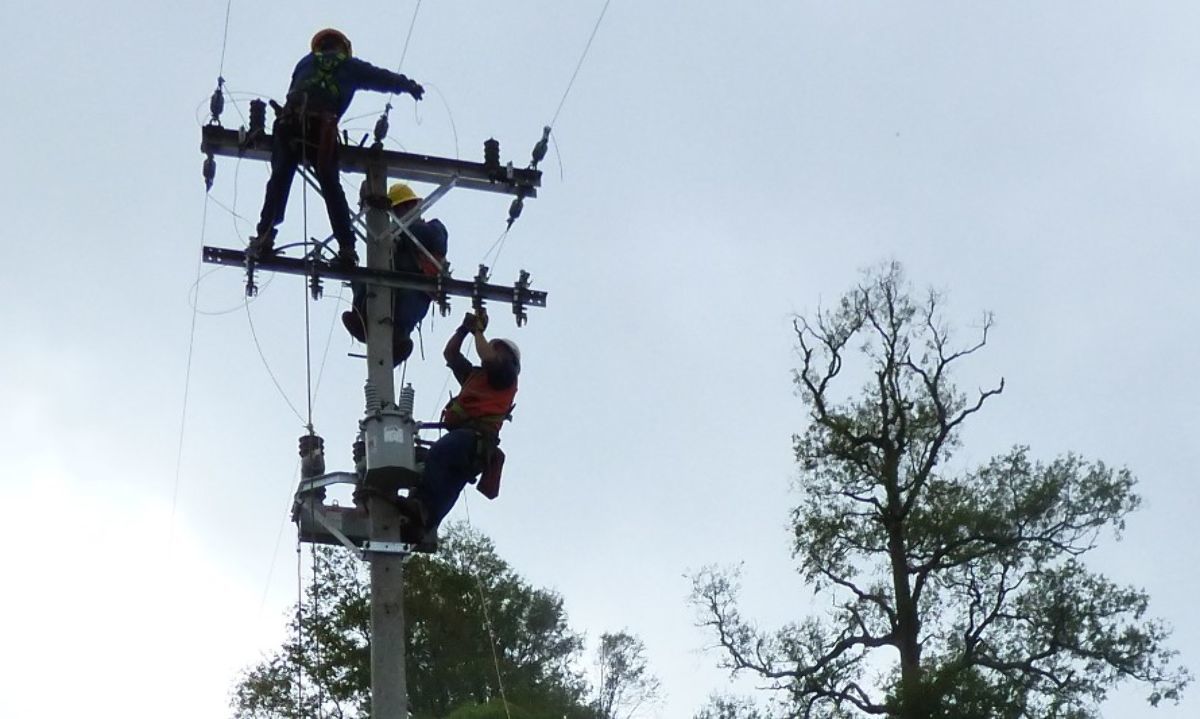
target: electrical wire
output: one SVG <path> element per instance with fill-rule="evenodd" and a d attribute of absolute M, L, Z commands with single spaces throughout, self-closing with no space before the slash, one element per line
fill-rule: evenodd
<path fill-rule="evenodd" d="M 604 4 L 594 26 L 582 53 L 555 112 L 551 120 L 548 124 L 551 128 L 554 126 L 577 77 L 588 53 L 602 21 L 611 1 L 612 0 L 605 0 Z"/>
<path fill-rule="evenodd" d="M 421 4 L 421 0 L 417 0 L 403 46 L 401 57 L 397 67 L 397 74 L 401 73 L 403 65 L 414 29 L 418 14 Z"/>
<path fill-rule="evenodd" d="M 197 314 L 196 304 L 193 304 L 189 333 L 189 339 L 185 369 L 184 390 L 180 418 L 180 426 L 176 457 L 167 543 L 167 552 L 169 558 L 173 543 L 174 524 L 182 472 L 182 461 L 185 436 L 187 411 L 190 393 L 190 386 Z M 203 245 L 206 233 L 208 210 L 208 196 L 206 193 L 203 208 L 199 242 Z M 202 258 L 198 258 L 196 272 L 197 278 L 194 284 L 197 288 L 200 280 Z"/>
<path fill-rule="evenodd" d="M 218 76 L 223 76 L 223 70 L 226 53 L 230 20 L 232 0 L 227 0 L 227 4 L 225 14 L 224 26 Z"/>
<path fill-rule="evenodd" d="M 272 371 L 264 353 L 260 342 L 258 338 L 249 308 L 249 303 L 245 302 L 246 315 L 254 343 L 265 370 L 288 407 L 301 423 L 305 424 L 305 419 L 284 391 L 273 371 Z"/>

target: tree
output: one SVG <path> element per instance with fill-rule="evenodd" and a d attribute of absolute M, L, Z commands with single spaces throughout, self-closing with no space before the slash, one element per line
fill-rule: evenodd
<path fill-rule="evenodd" d="M 1088 570 L 1081 560 L 1106 529 L 1119 536 L 1126 516 L 1140 505 L 1131 472 L 1069 454 L 1045 463 L 1032 458 L 1028 447 L 1018 446 L 975 469 L 958 471 L 947 464 L 960 444 L 962 425 L 1004 389 L 1004 380 L 969 397 L 953 387 L 950 371 L 985 347 L 993 319 L 986 315 L 973 341 L 957 345 L 941 314 L 941 296 L 935 291 L 915 300 L 897 263 L 872 271 L 831 310 L 795 320 L 800 365 L 793 378 L 810 415 L 807 430 L 793 438 L 803 498 L 791 514 L 799 572 L 832 606 L 824 618 L 811 617 L 773 632 L 761 631 L 738 613 L 736 573 L 709 568 L 694 576 L 693 599 L 704 625 L 715 635 L 727 667 L 765 680 L 789 716 L 1028 719 L 1092 717 L 1111 686 L 1128 679 L 1148 685 L 1150 704 L 1177 699 L 1191 677 L 1165 645 L 1170 630 L 1146 615 L 1148 596 Z M 857 395 L 846 391 L 846 367 L 865 362 L 870 377 Z"/>
<path fill-rule="evenodd" d="M 582 639 L 570 630 L 560 596 L 528 585 L 497 555 L 490 539 L 460 526 L 451 526 L 442 540 L 439 554 L 414 556 L 406 565 L 407 668 L 410 714 L 415 717 L 546 719 L 591 719 L 595 713 L 585 704 L 587 685 L 572 667 L 582 649 Z M 238 719 L 326 716 L 351 719 L 370 715 L 369 583 L 362 563 L 341 549 L 318 548 L 316 578 L 307 589 L 302 613 L 290 619 L 290 637 L 279 650 L 242 674 L 233 691 L 232 706 Z M 497 682 L 498 669 L 504 694 Z"/>
<path fill-rule="evenodd" d="M 622 630 L 622 632 L 602 634 L 597 652 L 597 664 L 599 671 L 598 697 L 596 703 L 600 719 L 629 719 L 637 715 L 640 710 L 651 707 L 659 701 L 661 693 L 661 684 L 658 678 L 649 671 L 643 642 L 637 637 Z"/>

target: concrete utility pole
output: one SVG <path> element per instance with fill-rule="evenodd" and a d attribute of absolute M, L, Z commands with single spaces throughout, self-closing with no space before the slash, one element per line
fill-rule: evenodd
<path fill-rule="evenodd" d="M 390 209 L 374 200 L 386 196 L 388 177 L 441 184 L 422 203 L 424 209 L 455 186 L 516 196 L 509 212 L 509 225 L 519 214 L 524 199 L 535 197 L 541 176 L 535 165 L 545 153 L 546 130 L 527 170 L 501 164 L 496 140 L 485 142 L 485 162 L 479 163 L 384 150 L 385 123 L 377 123 L 375 142 L 371 147 L 345 146 L 340 155 L 342 171 L 366 172 L 367 234 L 365 267 L 350 268 L 324 262 L 318 253 L 302 258 L 278 256 L 254 257 L 241 250 L 204 246 L 204 262 L 245 268 L 247 295 L 255 293 L 255 272 L 268 271 L 307 276 L 315 299 L 319 296 L 322 279 L 364 283 L 366 290 L 367 363 L 366 415 L 360 424 L 362 444 L 355 447 L 355 472 L 325 472 L 324 441 L 312 431 L 300 439 L 301 478 L 292 512 L 302 541 L 342 546 L 362 554 L 371 564 L 371 716 L 375 719 L 407 719 L 403 562 L 410 552 L 432 550 L 401 543 L 401 517 L 394 500 L 399 490 L 413 487 L 421 480 L 415 456 L 416 423 L 412 415 L 413 395 L 411 388 L 403 389 L 397 402 L 393 361 L 393 292 L 396 287 L 430 292 L 446 308 L 449 296 L 510 303 L 518 326 L 525 322 L 527 307 L 545 307 L 547 293 L 530 289 L 529 274 L 523 271 L 512 287 L 487 283 L 488 271 L 483 265 L 474 280 L 456 280 L 445 272 L 437 277 L 393 270 L 394 236 Z M 216 125 L 218 110 L 214 110 L 214 122 L 202 128 L 203 177 L 210 190 L 216 174 L 215 155 L 270 161 L 273 141 L 265 129 L 265 104 L 252 105 L 249 132 L 230 130 Z M 327 486 L 350 483 L 365 489 L 367 516 L 360 509 L 324 504 Z"/>
<path fill-rule="evenodd" d="M 403 555 L 389 552 L 373 552 L 368 554 L 371 582 L 371 714 L 374 719 L 406 719 L 408 715 L 405 667 L 405 637 Z M 392 302 L 393 289 L 369 286 L 366 308 L 368 383 L 376 392 L 384 410 L 394 408 L 396 395 L 394 388 Z M 400 514 L 395 504 L 375 491 L 370 493 L 368 503 L 370 542 L 393 546 L 400 545 Z M 388 210 L 371 207 L 367 210 L 368 243 L 366 256 L 368 268 L 387 272 L 392 267 L 394 243 L 385 239 L 390 226 Z M 368 163 L 366 184 L 368 193 L 376 197 L 386 196 L 386 165 L 381 161 Z M 387 492 L 396 486 L 390 481 L 381 486 L 377 478 L 368 476 L 367 482 L 373 489 Z M 410 459 L 412 444 L 411 435 L 408 439 Z"/>

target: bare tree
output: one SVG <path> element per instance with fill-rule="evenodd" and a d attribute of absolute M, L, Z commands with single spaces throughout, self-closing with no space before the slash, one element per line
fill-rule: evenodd
<path fill-rule="evenodd" d="M 810 617 L 771 633 L 760 630 L 738 613 L 736 574 L 709 568 L 694 576 L 693 601 L 723 651 L 725 667 L 764 679 L 787 716 L 1018 719 L 1093 717 L 1109 687 L 1128 679 L 1148 684 L 1150 704 L 1178 698 L 1191 677 L 1165 645 L 1170 630 L 1146 616 L 1148 596 L 1087 570 L 1081 561 L 1106 528 L 1119 535 L 1126 515 L 1140 505 L 1131 472 L 1069 455 L 1045 463 L 1032 460 L 1027 447 L 1017 447 L 972 471 L 952 472 L 945 465 L 959 444 L 962 424 L 1005 388 L 1003 380 L 967 396 L 951 384 L 950 371 L 986 346 L 993 319 L 986 315 L 972 340 L 958 345 L 940 314 L 941 297 L 934 291 L 915 301 L 896 262 L 871 272 L 831 310 L 794 321 L 800 364 L 793 378 L 811 417 L 807 430 L 793 438 L 803 499 L 793 512 L 793 554 L 806 581 L 835 604 L 827 617 Z M 848 363 L 866 362 L 870 379 L 856 393 L 845 388 Z"/>
<path fill-rule="evenodd" d="M 637 637 L 626 632 L 602 633 L 597 653 L 597 664 L 599 672 L 598 696 L 596 702 L 596 707 L 601 719 L 629 719 L 638 715 L 639 711 L 653 707 L 661 699 L 661 685 L 659 679 L 649 671 L 643 642 Z"/>

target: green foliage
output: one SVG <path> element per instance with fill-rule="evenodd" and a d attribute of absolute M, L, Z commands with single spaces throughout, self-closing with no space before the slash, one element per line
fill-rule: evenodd
<path fill-rule="evenodd" d="M 760 631 L 738 614 L 736 576 L 710 568 L 695 576 L 693 600 L 725 651 L 725 664 L 734 671 L 749 671 L 766 680 L 782 710 L 807 716 L 1026 719 L 1091 717 L 1113 684 L 1130 679 L 1149 686 L 1151 703 L 1177 698 L 1191 678 L 1165 644 L 1169 632 L 1161 622 L 1146 618 L 1147 595 L 1087 570 L 1081 560 L 1105 530 L 1120 535 L 1126 515 L 1140 506 L 1131 472 L 1068 454 L 1047 463 L 1033 460 L 1027 447 L 1016 447 L 972 471 L 950 471 L 948 461 L 960 444 L 962 424 L 1003 390 L 1003 381 L 968 398 L 950 382 L 951 369 L 986 345 L 992 318 L 985 316 L 975 341 L 958 347 L 940 316 L 940 296 L 932 292 L 920 303 L 913 298 L 895 262 L 870 275 L 831 310 L 795 322 L 801 365 L 794 374 L 799 394 L 810 410 L 810 424 L 794 441 L 803 495 L 793 514 L 793 551 L 805 580 L 836 602 L 828 617 L 810 617 L 771 633 Z M 855 393 L 842 390 L 846 366 L 858 367 L 866 381 Z M 890 663 L 895 671 L 882 678 L 867 673 Z"/>
<path fill-rule="evenodd" d="M 582 648 L 582 639 L 570 630 L 560 596 L 528 585 L 497 554 L 488 538 L 459 526 L 448 528 L 438 555 L 418 555 L 406 563 L 407 670 L 410 713 L 419 719 L 445 717 L 482 719 L 503 711 L 497 679 L 497 664 L 513 719 L 591 719 L 593 711 L 585 705 L 586 684 L 572 666 Z M 290 638 L 279 651 L 245 672 L 234 689 L 232 701 L 235 718 L 257 719 L 328 715 L 349 719 L 370 715 L 369 585 L 363 563 L 339 549 L 317 549 L 318 579 L 308 587 L 302 615 L 290 621 Z"/>
<path fill-rule="evenodd" d="M 637 636 L 622 632 L 601 634 L 597 655 L 597 662 L 600 677 L 597 700 L 595 704 L 600 719 L 628 719 L 653 708 L 660 698 L 661 684 L 657 677 L 650 672 L 646 658 L 644 644 Z"/>

